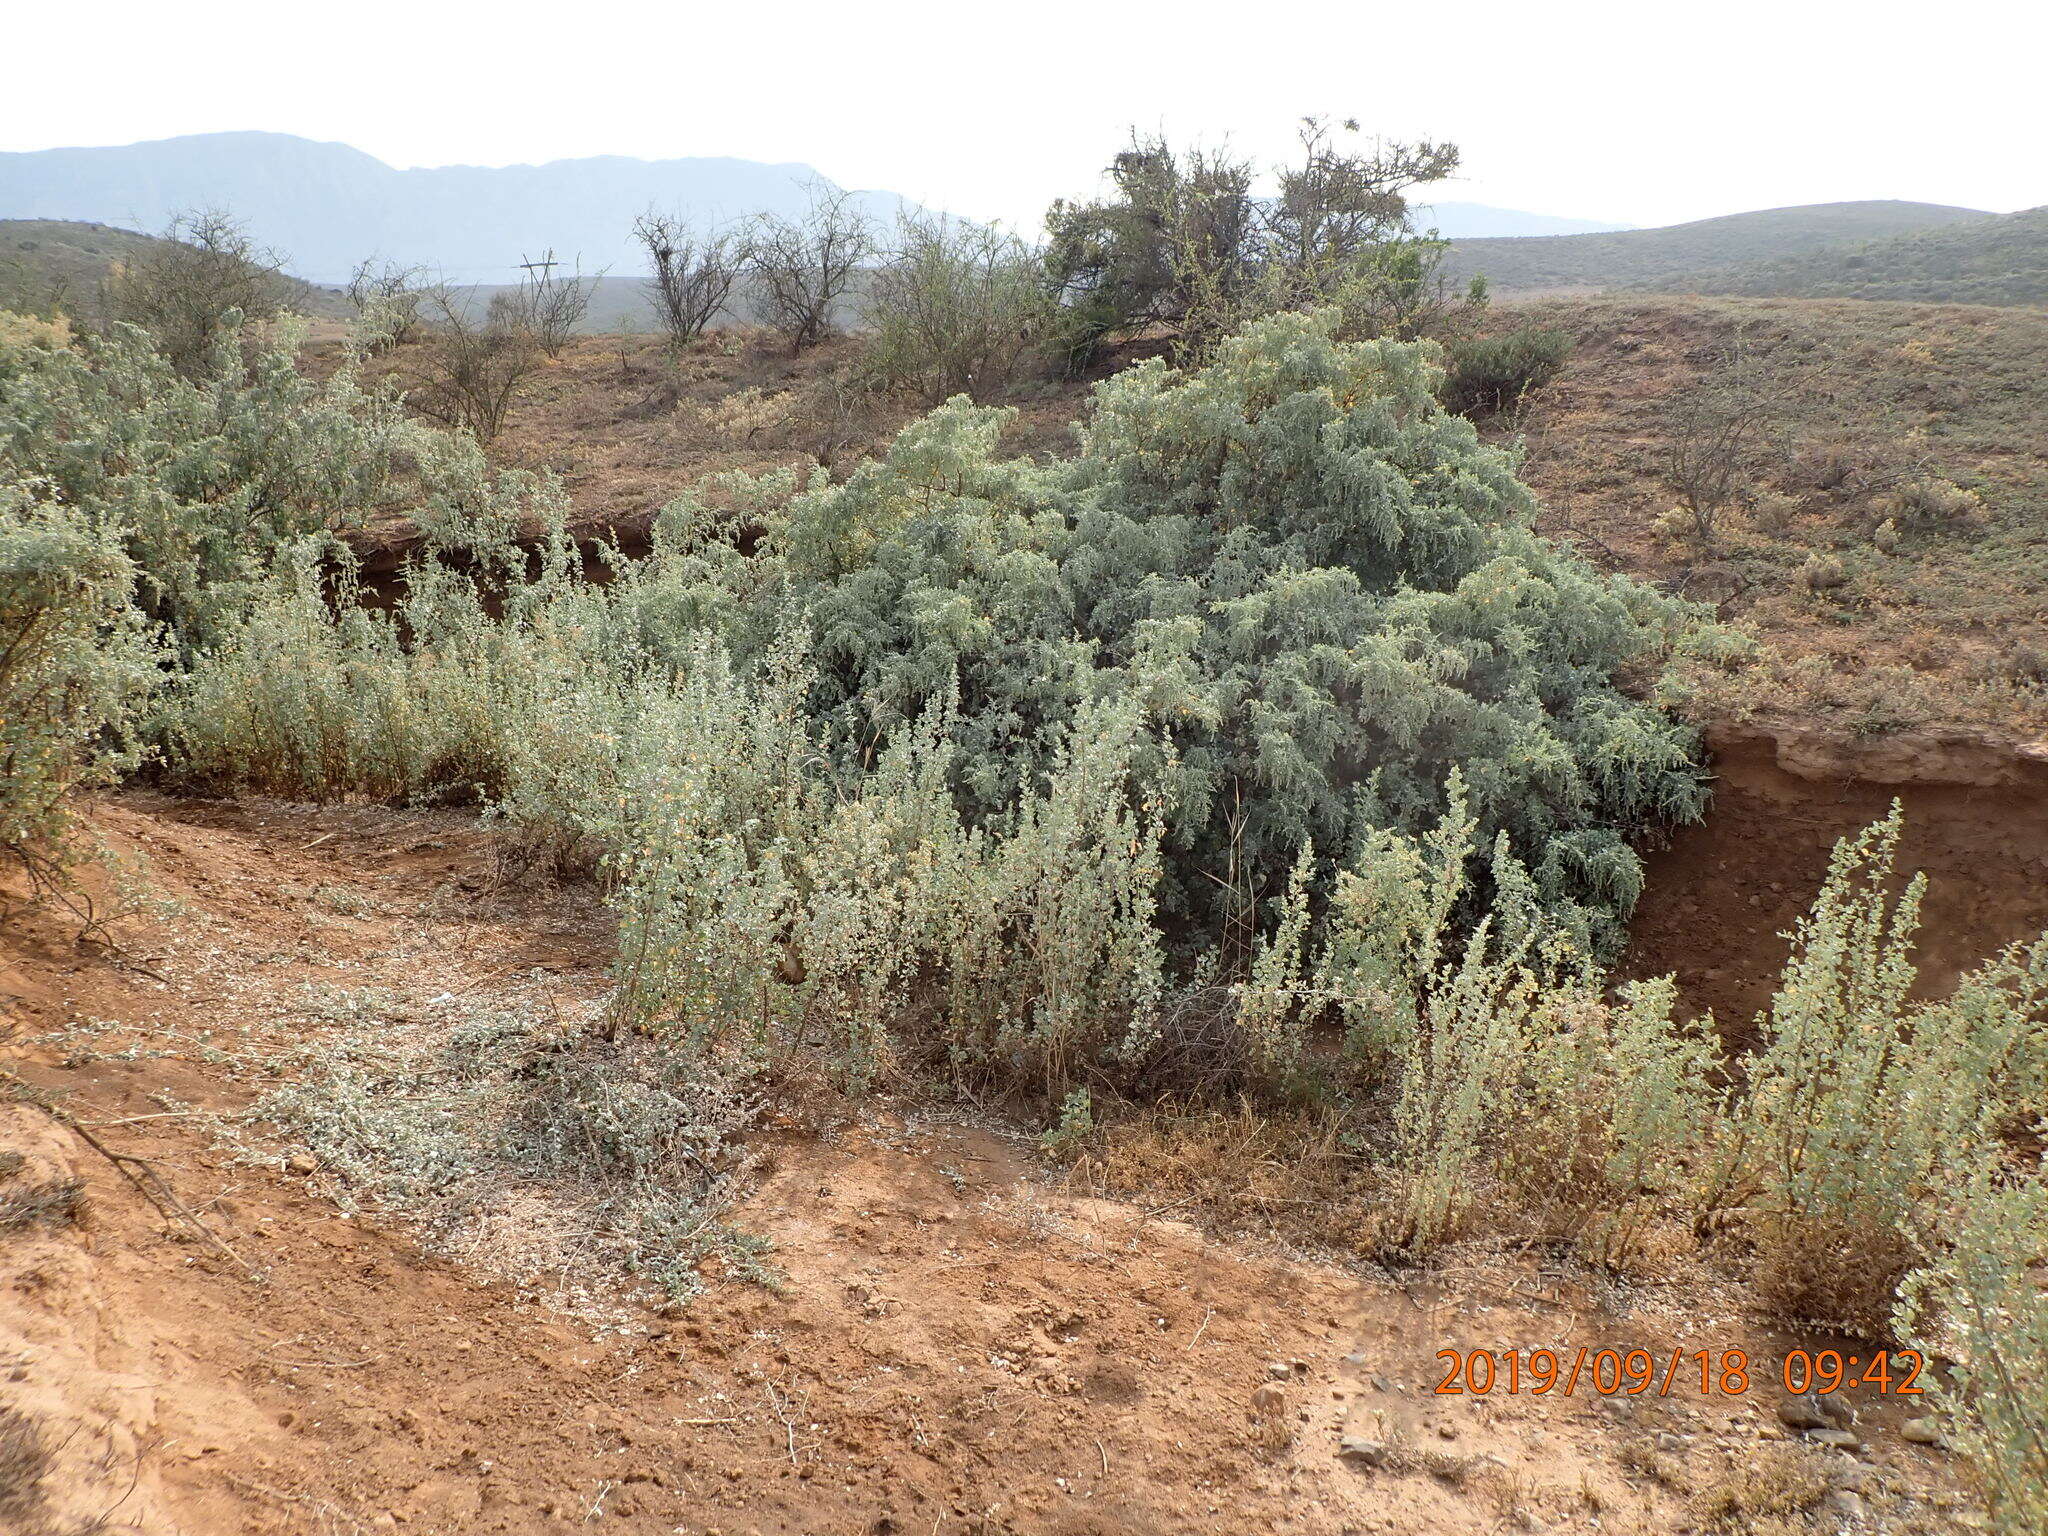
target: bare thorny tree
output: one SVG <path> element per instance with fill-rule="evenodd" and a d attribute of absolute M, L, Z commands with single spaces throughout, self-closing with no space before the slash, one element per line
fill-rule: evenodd
<path fill-rule="evenodd" d="M 521 260 L 526 276 L 517 287 L 497 292 L 489 302 L 490 318 L 502 328 L 524 331 L 548 357 L 559 357 L 589 311 L 597 279 L 603 276 L 602 271 L 585 279 L 579 265 L 560 276 L 554 271 L 561 264 L 549 250 L 542 258 Z"/>
<path fill-rule="evenodd" d="M 1667 408 L 1669 437 L 1665 453 L 1665 472 L 1689 521 L 1692 534 L 1703 547 L 1713 545 L 1723 513 L 1751 483 L 1761 456 L 1784 424 L 1784 404 L 1780 396 L 1764 386 L 1746 358 L 1740 337 L 1712 361 L 1705 377 L 1675 395 Z"/>
<path fill-rule="evenodd" d="M 228 315 L 236 311 L 245 319 L 264 319 L 279 313 L 287 293 L 280 255 L 258 246 L 244 225 L 220 209 L 201 209 L 175 215 L 158 241 L 116 267 L 104 286 L 104 305 L 111 318 L 132 322 L 152 332 L 175 368 L 190 378 L 209 368 L 216 346 L 234 330 Z"/>
<path fill-rule="evenodd" d="M 358 264 L 345 288 L 377 350 L 401 346 L 417 337 L 425 323 L 421 312 L 430 284 L 427 270 L 420 266 L 408 266 L 392 260 L 371 257 Z"/>
<path fill-rule="evenodd" d="M 750 258 L 750 247 L 741 233 L 730 229 L 700 229 L 685 218 L 651 210 L 635 220 L 634 235 L 647 252 L 650 274 L 645 287 L 671 347 L 679 349 L 699 337 L 728 306 L 732 292 Z"/>
<path fill-rule="evenodd" d="M 480 442 L 489 443 L 500 434 L 519 388 L 539 365 L 543 348 L 534 331 L 494 301 L 479 320 L 464 296 L 438 284 L 421 294 L 430 337 L 418 356 L 415 387 L 408 396 L 422 412 L 453 427 L 468 429 Z"/>
<path fill-rule="evenodd" d="M 756 317 L 782 331 L 796 353 L 816 344 L 835 328 L 838 309 L 863 266 L 877 253 L 875 225 L 845 191 L 820 182 L 811 184 L 809 207 L 795 219 L 766 213 L 755 221 L 747 267 L 755 288 L 750 300 Z"/>

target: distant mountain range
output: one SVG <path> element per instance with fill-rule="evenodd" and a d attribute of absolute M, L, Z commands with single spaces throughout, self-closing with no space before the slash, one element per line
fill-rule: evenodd
<path fill-rule="evenodd" d="M 612 156 L 497 168 L 460 166 L 399 170 L 347 145 L 259 131 L 188 136 L 115 147 L 0 153 L 0 218 L 86 221 L 155 233 L 181 210 L 222 207 L 247 223 L 258 240 L 285 256 L 287 269 L 315 283 L 344 281 L 357 262 L 372 254 L 434 267 L 454 282 L 491 283 L 516 279 L 518 263 L 548 250 L 585 270 L 637 270 L 641 260 L 630 242 L 633 219 L 651 206 L 716 219 L 765 210 L 791 214 L 805 205 L 809 181 L 824 179 L 808 166 L 710 157 L 648 161 Z M 856 199 L 872 213 L 891 219 L 907 201 L 889 192 L 856 192 Z"/>
<path fill-rule="evenodd" d="M 1902 201 L 1864 201 L 1808 205 L 1743 213 L 1652 229 L 1515 238 L 1455 238 L 1446 267 L 1458 281 L 1483 274 L 1494 292 L 1504 293 L 1642 286 L 1705 270 L 1785 258 L 1834 247 L 1996 219 L 1998 215 L 1967 208 Z"/>
<path fill-rule="evenodd" d="M 642 261 L 629 236 L 634 217 L 651 206 L 717 220 L 759 211 L 792 212 L 804 205 L 807 182 L 824 179 L 809 166 L 717 158 L 642 160 L 611 156 L 496 168 L 461 166 L 399 170 L 349 146 L 263 131 L 188 136 L 128 145 L 0 154 L 0 219 L 80 221 L 148 232 L 162 231 L 175 213 L 202 207 L 224 208 L 248 223 L 259 241 L 283 254 L 289 271 L 316 283 L 342 282 L 357 262 L 371 254 L 434 267 L 453 281 L 484 284 L 514 280 L 518 261 L 548 251 L 589 271 L 637 272 Z M 1560 236 L 1628 227 L 1468 204 L 1445 202 L 1418 209 L 1419 221 L 1449 236 Z M 893 192 L 856 192 L 867 210 L 887 220 L 909 204 Z"/>

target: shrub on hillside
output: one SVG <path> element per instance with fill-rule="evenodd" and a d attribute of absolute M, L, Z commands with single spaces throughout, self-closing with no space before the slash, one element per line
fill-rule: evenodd
<path fill-rule="evenodd" d="M 425 323 L 422 308 L 431 289 L 426 269 L 368 257 L 355 268 L 344 291 L 357 312 L 357 326 L 366 350 L 379 351 L 403 345 L 417 337 Z"/>
<path fill-rule="evenodd" d="M 1531 393 L 1551 383 L 1562 370 L 1571 352 L 1571 338 L 1565 331 L 1525 325 L 1507 334 L 1456 339 L 1448 344 L 1442 397 L 1446 408 L 1464 416 L 1492 415 L 1519 409 Z"/>
<path fill-rule="evenodd" d="M 438 287 L 427 295 L 425 344 L 413 358 L 413 387 L 408 398 L 422 413 L 451 428 L 468 432 L 478 443 L 491 444 L 503 430 L 513 404 L 530 376 L 542 365 L 545 350 L 529 309 L 520 301 L 492 301 L 481 318 L 472 313 L 467 299 Z"/>
<path fill-rule="evenodd" d="M 1633 695 L 1698 621 L 1692 610 L 1626 580 L 1602 577 L 1529 531 L 1530 501 L 1505 456 L 1435 404 L 1424 345 L 1333 341 L 1328 315 L 1264 321 L 1195 373 L 1149 364 L 1102 385 L 1076 461 L 1059 465 L 997 456 L 1003 413 L 949 403 L 847 478 L 727 477 L 718 513 L 690 497 L 665 512 L 654 552 L 599 589 L 562 576 L 520 589 L 502 621 L 422 576 L 400 632 L 380 618 L 323 611 L 309 577 L 275 578 L 177 692 L 171 758 L 198 776 L 295 792 L 418 795 L 476 783 L 539 839 L 609 850 L 642 933 L 632 1015 L 707 1020 L 746 1004 L 753 1018 L 856 1016 L 873 1029 L 922 975 L 961 979 L 960 1060 L 1039 1062 L 1050 1088 L 1085 1062 L 1144 1058 L 1166 972 L 1213 945 L 1218 981 L 1291 974 L 1272 937 L 1287 900 L 1320 911 L 1338 870 L 1375 836 L 1426 834 L 1447 811 L 1453 769 L 1478 839 L 1506 844 L 1472 879 L 1456 918 L 1466 924 L 1505 870 L 1583 954 L 1611 946 L 1641 884 L 1632 834 L 1697 814 L 1704 793 L 1690 733 Z M 1026 967 L 1002 953 L 1023 932 L 1038 932 Z M 1263 1070 L 1287 1068 L 1285 1044 L 1262 1049 Z M 678 764 L 720 765 L 701 789 Z M 900 887 L 875 873 L 907 859 Z"/>
<path fill-rule="evenodd" d="M 1967 524 L 1981 512 L 1980 500 L 1969 491 L 1935 475 L 1922 473 L 1906 478 L 1884 504 L 1884 509 L 1898 528 L 1918 532 L 1952 532 Z"/>
<path fill-rule="evenodd" d="M 746 270 L 752 282 L 751 302 L 755 317 L 782 333 L 795 353 L 820 342 L 843 322 L 842 309 L 858 274 L 876 253 L 876 226 L 847 192 L 820 182 L 811 188 L 806 210 L 795 218 L 767 213 L 756 218 L 745 237 Z"/>
<path fill-rule="evenodd" d="M 160 239 L 116 265 L 105 285 L 104 306 L 109 318 L 139 325 L 156 337 L 173 369 L 189 379 L 226 365 L 220 350 L 244 322 L 277 315 L 286 299 L 280 257 L 259 247 L 244 225 L 220 210 L 201 210 L 176 215 Z"/>
<path fill-rule="evenodd" d="M 585 278 L 578 267 L 558 274 L 553 270 L 558 264 L 550 252 L 545 260 L 525 264 L 525 276 L 518 285 L 495 293 L 488 302 L 486 335 L 523 338 L 550 358 L 559 357 L 588 314 L 599 276 Z"/>
<path fill-rule="evenodd" d="M 1952 1362 L 1946 1386 L 1937 1385 L 1933 1403 L 1944 1419 L 1949 1441 L 1971 1460 L 1987 1496 L 1994 1529 L 2004 1536 L 2036 1536 L 2048 1527 L 2048 1399 L 2039 1389 L 2048 1368 L 2048 1294 L 2037 1278 L 2041 1256 L 2048 1251 L 2048 1188 L 2039 1177 L 2019 1178 L 1988 1167 L 1961 1185 L 1952 1208 L 1954 1237 L 1934 1262 L 1908 1279 L 1899 1311 L 1900 1333 L 1926 1354 Z"/>
<path fill-rule="evenodd" d="M 1299 162 L 1276 166 L 1277 196 L 1255 194 L 1256 167 L 1226 150 L 1177 151 L 1162 137 L 1135 139 L 1107 168 L 1116 191 L 1111 198 L 1085 203 L 1056 202 L 1048 213 L 1048 273 L 1059 307 L 1060 339 L 1070 367 L 1085 366 L 1107 344 L 1163 329 L 1181 360 L 1199 360 L 1228 335 L 1261 315 L 1332 302 L 1355 280 L 1394 275 L 1383 259 L 1414 237 L 1405 194 L 1450 175 L 1459 161 L 1456 146 L 1434 143 L 1382 143 L 1370 151 L 1344 148 L 1323 119 L 1303 120 Z"/>
<path fill-rule="evenodd" d="M 1315 883 L 1374 826 L 1421 831 L 1443 813 L 1447 773 L 1462 763 L 1483 836 L 1506 830 L 1550 902 L 1604 946 L 1616 934 L 1641 879 L 1629 833 L 1695 815 L 1703 800 L 1689 733 L 1623 689 L 1623 676 L 1653 676 L 1694 612 L 1626 579 L 1606 578 L 1529 531 L 1532 503 L 1505 454 L 1480 445 L 1470 424 L 1437 408 L 1425 348 L 1389 342 L 1338 343 L 1329 317 L 1279 316 L 1226 343 L 1211 367 L 1187 374 L 1150 362 L 1100 385 L 1076 461 L 1050 466 L 996 456 L 1003 415 L 952 403 L 905 431 L 886 457 L 860 465 L 846 482 L 732 481 L 771 530 L 757 559 L 723 566 L 742 586 L 717 598 L 736 616 L 727 636 L 742 661 L 761 651 L 786 608 L 810 613 L 817 723 L 832 754 L 850 762 L 950 698 L 958 791 L 976 819 L 1002 816 L 1050 770 L 1084 704 L 1131 699 L 1149 726 L 1133 769 L 1166 818 L 1166 910 L 1207 924 L 1234 954 L 1309 842 L 1322 852 Z M 669 549 L 700 556 L 702 516 L 688 501 L 671 510 Z"/>
<path fill-rule="evenodd" d="M 1407 341 L 1429 336 L 1443 341 L 1464 334 L 1489 307 L 1486 280 L 1472 277 L 1461 289 L 1452 283 L 1444 270 L 1451 243 L 1433 234 L 1427 237 L 1390 240 L 1362 252 L 1329 297 L 1344 315 L 1339 333 L 1348 339 L 1383 337 Z"/>
<path fill-rule="evenodd" d="M 49 486 L 19 479 L 10 468 L 0 467 L 0 851 L 24 863 L 37 878 L 56 874 L 64 859 L 70 793 L 82 784 L 105 781 L 135 762 L 133 726 L 154 673 L 149 637 L 131 603 L 135 572 L 118 539 L 89 516 L 51 496 Z"/>
<path fill-rule="evenodd" d="M 635 221 L 633 236 L 648 254 L 650 274 L 646 282 L 647 296 L 672 349 L 684 347 L 704 332 L 726 310 L 735 286 L 750 259 L 747 243 L 739 231 L 694 227 L 686 218 L 650 210 Z"/>
<path fill-rule="evenodd" d="M 241 334 L 223 337 L 220 367 L 195 380 L 180 375 L 146 333 L 118 325 L 77 347 L 17 349 L 0 362 L 0 457 L 118 547 L 135 566 L 135 604 L 149 620 L 163 623 L 185 656 L 215 641 L 284 551 L 307 537 L 333 536 L 382 518 L 410 518 L 438 549 L 502 550 L 515 532 L 542 534 L 561 518 L 562 502 L 550 483 L 517 472 L 492 477 L 475 443 L 412 421 L 394 393 L 366 388 L 351 367 L 318 384 L 296 371 L 292 336 L 245 350 Z"/>
<path fill-rule="evenodd" d="M 1896 1285 L 1925 1253 L 1923 1228 L 1946 1168 L 1997 1164 L 2010 1137 L 2026 1135 L 2048 1104 L 2048 941 L 2011 950 L 1961 978 L 1949 998 L 1933 1004 L 1912 1001 L 1917 971 L 1909 956 L 1926 881 L 1918 876 L 1894 899 L 1894 868 L 1902 821 L 1896 806 L 1888 819 L 1837 846 L 1826 886 L 1794 936 L 1796 946 L 1770 1010 L 1759 1022 L 1763 1046 L 1751 1064 L 1740 1114 L 1720 1150 L 1730 1201 L 1752 1211 L 1761 1283 L 1785 1313 L 1875 1338 L 1886 1334 Z"/>
<path fill-rule="evenodd" d="M 896 253 L 873 277 L 864 305 L 863 363 L 871 378 L 883 388 L 904 390 L 934 405 L 958 393 L 982 401 L 1002 396 L 1024 375 L 1043 340 L 1049 315 L 1040 262 L 1023 243 L 994 229 L 933 218 L 905 217 L 899 225 Z"/>

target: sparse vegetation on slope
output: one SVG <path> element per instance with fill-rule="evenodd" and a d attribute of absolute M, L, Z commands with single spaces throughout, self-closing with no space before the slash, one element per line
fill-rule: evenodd
<path fill-rule="evenodd" d="M 1642 286 L 1679 274 L 1741 262 L 1760 261 L 1891 236 L 1991 219 L 1992 215 L 1965 208 L 1896 201 L 1873 201 L 1803 206 L 1743 213 L 1653 229 L 1561 236 L 1504 237 L 1453 242 L 1446 267 L 1459 279 L 1481 276 L 1496 293 Z"/>
<path fill-rule="evenodd" d="M 147 258 L 164 238 L 99 224 L 60 220 L 0 219 L 0 310 L 43 316 L 59 313 L 92 320 L 103 314 L 102 289 L 117 265 L 128 265 Z M 282 278 L 284 302 L 298 313 L 325 318 L 346 318 L 354 312 L 345 295 L 288 277 Z"/>
<path fill-rule="evenodd" d="M 1528 447 L 1525 473 L 1540 495 L 1539 527 L 1573 540 L 1605 567 L 1629 571 L 1714 606 L 1760 642 L 1748 666 L 1699 673 L 1699 708 L 1717 718 L 1793 721 L 1867 738 L 1905 730 L 1972 730 L 2026 738 L 2048 725 L 2048 526 L 2048 450 L 2040 429 L 2048 404 L 2048 317 L 2035 310 L 1837 302 L 1609 298 L 1523 303 L 1498 313 L 1493 324 L 1554 326 L 1575 338 L 1571 360 L 1514 424 Z"/>
<path fill-rule="evenodd" d="M 1706 294 L 1933 302 L 2008 306 L 2048 304 L 2048 207 L 1844 246 L 1835 246 L 1783 258 L 1687 272 L 1646 285 L 1662 291 Z"/>
<path fill-rule="evenodd" d="M 906 1083 L 1007 1105 L 1048 1127 L 1047 1149 L 1083 1158 L 1113 1139 L 1122 1110 L 1167 1098 L 1320 1124 L 1350 1250 L 1406 1265 L 1460 1243 L 1532 1245 L 1622 1274 L 1671 1253 L 1722 1268 L 1788 1320 L 1968 1352 L 1948 1403 L 1958 1443 L 2028 1472 L 1985 1482 L 2000 1529 L 2028 1536 L 2040 1425 L 2038 1295 L 2011 1287 L 2001 1255 L 2041 1251 L 2039 1122 L 2048 1099 L 2048 938 L 1995 955 L 1944 998 L 1922 998 L 1910 953 L 1919 889 L 1893 895 L 1897 816 L 1844 843 L 1747 1055 L 1729 1062 L 1711 1020 L 1681 1019 L 1669 981 L 1611 989 L 1604 967 L 1643 883 L 1635 842 L 1697 815 L 1706 795 L 1696 737 L 1672 706 L 1761 684 L 1701 608 L 1545 539 L 1517 458 L 1438 403 L 1444 353 L 1432 342 L 1338 340 L 1343 310 L 1278 314 L 1098 385 L 1069 460 L 1004 455 L 1004 412 L 950 399 L 837 481 L 820 467 L 724 476 L 669 503 L 642 558 L 603 548 L 587 568 L 551 480 L 489 467 L 472 436 L 421 427 L 352 360 L 321 385 L 295 371 L 291 336 L 232 329 L 180 372 L 133 326 L 75 344 L 61 326 L 10 326 L 0 363 L 8 601 L 48 643 L 23 653 L 63 685 L 25 739 L 47 802 L 131 743 L 181 787 L 481 805 L 525 870 L 601 880 L 620 922 L 611 994 L 518 1070 L 562 1100 L 539 1117 L 489 1120 L 488 1156 L 575 1178 L 592 1157 L 643 1195 L 683 1181 L 678 1203 L 611 1207 L 621 1263 L 684 1280 L 722 1193 L 704 1165 L 731 1125 L 682 1090 L 808 1070 L 850 1094 Z M 2026 397 L 1969 416 L 1921 370 L 1862 372 L 1898 424 L 1900 453 L 1871 466 L 1830 436 L 1876 413 L 1845 389 L 1822 410 L 1786 383 L 1820 342 L 1741 305 L 1668 361 L 1691 397 L 1782 405 L 1784 455 L 1659 402 L 1647 468 L 1690 512 L 1653 521 L 1645 546 L 1718 561 L 1752 521 L 1867 517 L 1878 556 L 1952 537 L 2013 481 L 1965 473 L 1945 449 L 1991 443 Z M 365 1187 L 406 1193 L 447 1174 L 446 1112 L 512 1083 L 464 1081 L 495 1044 L 473 1039 L 469 1061 L 384 1059 L 408 1102 L 382 1104 L 363 1062 L 345 1060 L 262 1101 Z M 361 603 L 350 533 L 397 513 L 419 529 L 389 610 Z M 1809 548 L 1781 600 L 1844 605 L 1862 550 Z M 1506 393 L 1565 360 L 1561 341 L 1469 356 Z M 1813 502 L 1794 513 L 1747 484 L 1785 462 L 1807 468 Z M 1965 356 L 1979 376 L 2014 360 L 1987 342 Z M 1544 396 L 1523 416 L 1543 462 Z"/>

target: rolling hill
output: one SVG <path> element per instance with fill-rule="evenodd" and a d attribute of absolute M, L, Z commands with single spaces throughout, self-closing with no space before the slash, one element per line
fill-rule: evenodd
<path fill-rule="evenodd" d="M 2015 306 L 2048 304 L 2048 206 L 1779 259 L 1677 275 L 1652 285 L 1659 291 L 1720 295 L 1869 299 Z"/>
<path fill-rule="evenodd" d="M 1483 274 L 1493 289 L 1501 293 L 1639 287 L 1700 270 L 1796 256 L 1831 247 L 1992 219 L 1997 215 L 1959 207 L 1898 201 L 1870 201 L 1810 205 L 1749 212 L 1659 228 L 1599 233 L 1454 240 L 1445 268 L 1459 283 Z"/>
<path fill-rule="evenodd" d="M 159 237 L 102 224 L 63 220 L 0 219 L 0 308 L 39 313 L 58 307 L 75 314 L 92 310 L 101 284 L 113 263 L 135 256 L 160 243 Z M 291 308 L 318 317 L 343 318 L 354 312 L 341 292 L 287 277 Z"/>

